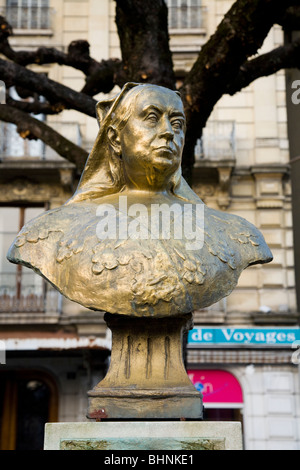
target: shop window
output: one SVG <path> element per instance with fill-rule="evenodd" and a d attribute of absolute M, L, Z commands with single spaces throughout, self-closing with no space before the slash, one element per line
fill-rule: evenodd
<path fill-rule="evenodd" d="M 45 291 L 46 287 L 45 282 L 42 278 L 31 270 L 20 265 L 16 265 L 11 263 L 6 259 L 6 255 L 11 244 L 25 223 L 42 213 L 45 209 L 42 207 L 0 207 L 0 313 L 3 312 L 44 312 L 45 308 Z"/>
<path fill-rule="evenodd" d="M 58 399 L 56 386 L 53 380 L 47 374 L 31 371 L 17 372 L 0 372 L 0 450 L 42 450 L 44 442 L 44 428 L 46 422 L 56 422 L 58 411 Z"/>

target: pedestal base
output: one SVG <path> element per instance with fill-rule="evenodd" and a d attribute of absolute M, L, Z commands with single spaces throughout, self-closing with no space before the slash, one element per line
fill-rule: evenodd
<path fill-rule="evenodd" d="M 116 315 L 106 314 L 104 318 L 112 333 L 112 342 L 111 363 L 106 377 L 92 390 L 88 391 L 89 403 L 87 416 L 91 419 L 99 420 L 108 419 L 140 419 L 144 420 L 157 419 L 201 419 L 203 415 L 202 396 L 191 382 L 184 367 L 182 346 L 183 336 L 192 326 L 192 314 L 184 315 L 170 319 L 166 318 L 139 318 Z"/>
<path fill-rule="evenodd" d="M 92 392 L 89 393 L 89 412 L 88 417 L 101 421 L 104 419 L 158 419 L 182 419 L 198 417 L 202 418 L 202 402 L 198 392 L 194 392 L 194 390 L 182 389 L 175 388 L 173 389 L 160 391 L 152 390 L 140 390 L 136 391 L 124 390 L 119 391 L 102 389 L 100 394 L 99 390 L 96 396 L 92 398 Z"/>
<path fill-rule="evenodd" d="M 119 450 L 182 450 L 186 451 L 211 450 L 243 450 L 242 441 L 241 422 L 177 422 L 171 422 L 105 422 L 97 423 L 93 422 L 75 423 L 47 423 L 45 430 L 45 450 L 100 450 L 104 451 Z"/>

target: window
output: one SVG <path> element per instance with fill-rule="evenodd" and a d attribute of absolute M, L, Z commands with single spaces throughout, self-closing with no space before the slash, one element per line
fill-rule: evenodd
<path fill-rule="evenodd" d="M 0 122 L 0 158 L 2 157 L 11 159 L 12 158 L 32 159 L 45 160 L 46 145 L 40 140 L 33 140 L 23 139 L 19 134 L 17 130 L 17 125 L 3 122 Z"/>
<path fill-rule="evenodd" d="M 0 157 L 31 158 L 45 159 L 46 145 L 40 140 L 33 140 L 23 139 L 18 133 L 16 125 L 10 123 L 0 122 Z M 9 89 L 9 96 L 17 101 L 25 101 L 29 102 L 33 101 L 33 97 L 29 97 L 24 99 L 21 99 L 14 86 Z M 34 115 L 34 118 L 39 120 L 45 122 L 45 115 L 42 114 L 38 115 Z M 43 101 L 44 97 L 39 97 L 39 101 Z"/>
<path fill-rule="evenodd" d="M 20 29 L 27 29 L 31 30 L 40 29 L 50 29 L 50 17 L 49 0 L 7 0 L 6 5 L 6 16 L 8 21 L 12 26 L 13 28 Z"/>
<path fill-rule="evenodd" d="M 201 5 L 201 0 L 167 0 L 167 2 L 169 13 L 169 29 L 199 29 L 203 28 L 203 13 L 204 11 Z"/>
<path fill-rule="evenodd" d="M 8 262 L 6 256 L 8 249 L 23 225 L 44 211 L 44 208 L 24 207 L 1 207 L 0 210 L 0 312 L 44 312 L 45 308 L 45 284 L 44 280 L 30 269 Z"/>
<path fill-rule="evenodd" d="M 236 125 L 235 121 L 217 121 L 209 120 L 204 128 L 202 138 L 197 143 L 195 150 L 195 154 L 196 162 L 204 158 L 213 160 L 232 159 L 236 158 Z"/>

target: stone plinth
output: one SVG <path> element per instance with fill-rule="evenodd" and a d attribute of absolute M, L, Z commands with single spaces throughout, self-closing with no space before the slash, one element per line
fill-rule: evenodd
<path fill-rule="evenodd" d="M 196 389 L 190 380 L 184 367 L 182 346 L 183 336 L 192 326 L 192 314 L 171 318 L 138 318 L 106 314 L 104 318 L 112 333 L 112 347 L 110 367 L 105 378 L 88 393 L 89 399 L 88 418 L 98 420 L 112 419 L 123 420 L 139 419 L 146 421 L 152 419 L 201 419 L 203 415 L 202 396 Z"/>
<path fill-rule="evenodd" d="M 204 422 L 190 421 L 182 422 L 178 421 L 150 422 L 125 422 L 120 422 L 46 423 L 44 450 L 100 450 L 104 451 L 117 450 L 184 450 L 188 451 L 199 450 L 242 450 L 242 441 L 241 422 Z"/>

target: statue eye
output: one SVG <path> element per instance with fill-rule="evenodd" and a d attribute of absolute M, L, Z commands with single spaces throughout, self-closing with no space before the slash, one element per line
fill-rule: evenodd
<path fill-rule="evenodd" d="M 172 127 L 175 129 L 179 129 L 177 130 L 183 129 L 183 121 L 181 119 L 177 119 L 172 121 Z"/>
<path fill-rule="evenodd" d="M 152 112 L 147 116 L 147 120 L 153 123 L 159 122 L 158 121 L 158 117 L 156 113 Z"/>

